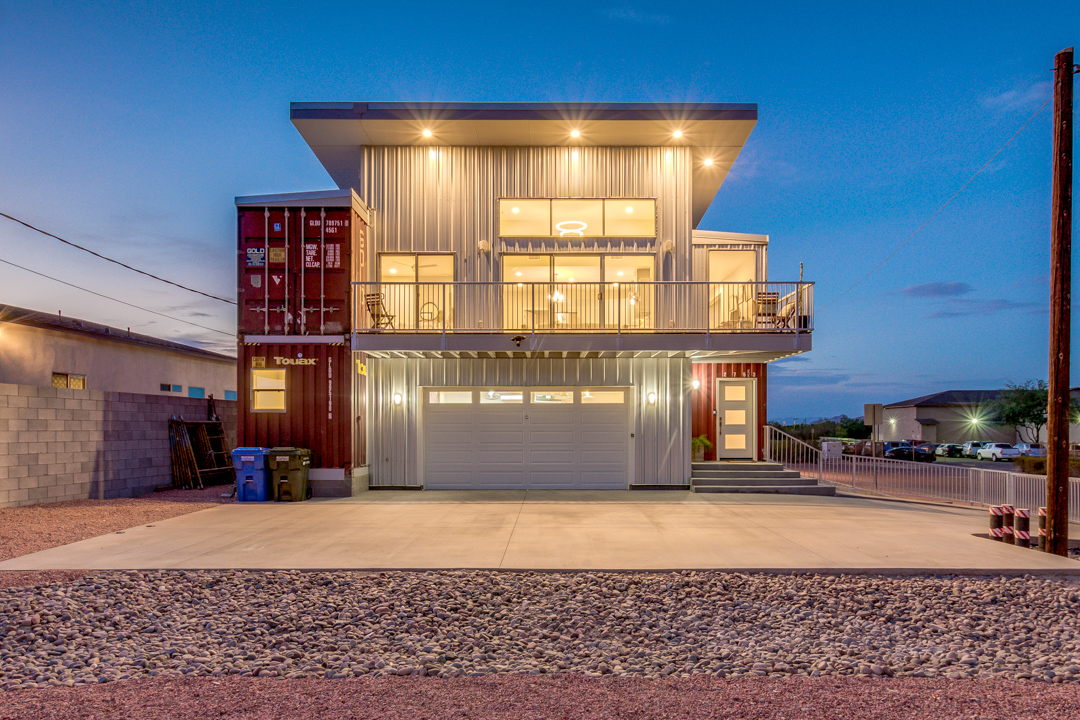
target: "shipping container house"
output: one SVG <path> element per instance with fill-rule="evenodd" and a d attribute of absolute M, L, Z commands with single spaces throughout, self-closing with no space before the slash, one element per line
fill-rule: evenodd
<path fill-rule="evenodd" d="M 813 283 L 768 280 L 768 236 L 699 230 L 698 225 L 757 120 L 755 105 L 336 103 L 293 103 L 292 121 L 339 187 L 337 204 L 305 194 L 238 199 L 241 326 L 244 366 L 256 361 L 310 375 L 286 381 L 287 418 L 255 418 L 250 435 L 328 444 L 318 455 L 327 472 L 339 464 L 374 488 L 612 488 L 686 487 L 691 479 L 691 438 L 703 434 L 714 443 L 709 460 L 761 458 L 769 362 L 810 350 L 813 327 Z M 323 245 L 329 224 L 310 224 L 330 207 L 351 208 L 350 243 L 342 243 L 341 267 L 352 268 L 347 313 L 327 309 L 344 296 L 339 280 L 321 279 L 317 323 L 309 257 L 331 266 Z M 332 421 L 348 428 L 324 428 L 335 400 L 307 385 L 346 367 L 353 377 L 335 390 L 351 411 L 333 411 Z M 330 451 L 329 444 L 349 436 L 348 461 Z M 327 360 L 310 347 L 315 337 L 326 338 Z M 352 350 L 352 364 L 339 355 L 338 337 Z M 242 382 L 248 402 L 262 401 Z"/>

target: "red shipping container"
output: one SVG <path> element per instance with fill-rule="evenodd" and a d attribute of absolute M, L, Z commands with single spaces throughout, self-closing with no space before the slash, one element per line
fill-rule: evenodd
<path fill-rule="evenodd" d="M 238 391 L 241 408 L 238 425 L 238 447 L 302 447 L 312 450 L 312 468 L 343 468 L 347 471 L 366 463 L 364 415 L 366 400 L 366 375 L 362 366 L 364 358 L 342 343 L 306 343 L 301 340 L 295 343 L 241 344 L 238 353 Z M 253 388 L 253 381 L 260 370 L 276 371 L 271 373 L 261 373 Z M 282 386 L 283 398 L 275 395 L 278 383 Z M 259 399 L 255 399 L 255 391 L 268 393 Z"/>
<path fill-rule="evenodd" d="M 691 404 L 692 410 L 692 434 L 695 438 L 703 434 L 713 443 L 713 448 L 705 451 L 704 460 L 709 461 L 716 460 L 717 421 L 715 412 L 717 380 L 721 378 L 757 378 L 757 435 L 758 459 L 762 459 L 764 444 L 764 427 L 767 416 L 767 365 L 763 363 L 692 363 L 692 378 L 700 383 L 699 388 L 693 391 Z"/>
<path fill-rule="evenodd" d="M 238 204 L 238 329 L 242 335 L 332 335 L 349 333 L 352 328 L 352 282 L 366 280 L 366 255 L 367 223 L 355 207 L 258 206 L 254 203 Z"/>

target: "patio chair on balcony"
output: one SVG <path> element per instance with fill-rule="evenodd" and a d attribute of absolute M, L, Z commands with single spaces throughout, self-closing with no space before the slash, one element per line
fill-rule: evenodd
<path fill-rule="evenodd" d="M 779 301 L 779 293 L 774 291 L 757 292 L 756 303 L 756 327 L 772 328 L 776 327 Z"/>
<path fill-rule="evenodd" d="M 365 295 L 365 303 L 368 311 L 372 319 L 372 328 L 386 328 L 395 329 L 394 324 L 395 316 L 387 312 L 384 305 L 384 297 L 382 293 L 369 293 Z"/>
<path fill-rule="evenodd" d="M 796 311 L 800 312 L 799 323 L 800 330 L 808 327 L 807 311 L 809 306 L 804 289 L 790 292 L 779 299 L 774 324 L 775 328 L 792 329 L 796 328 Z M 804 292 L 801 303 L 798 301 L 800 292 Z"/>

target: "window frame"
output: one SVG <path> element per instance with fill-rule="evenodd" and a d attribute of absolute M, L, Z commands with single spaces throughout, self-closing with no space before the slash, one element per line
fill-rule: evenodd
<path fill-rule="evenodd" d="M 495 215 L 497 220 L 496 236 L 500 238 L 520 239 L 525 238 L 552 238 L 575 241 L 584 241 L 605 238 L 630 238 L 641 239 L 658 237 L 658 197 L 589 197 L 583 198 L 561 197 L 499 197 L 496 201 Z M 599 212 L 602 222 L 600 234 L 588 233 L 582 236 L 563 235 L 555 231 L 554 207 L 554 201 L 595 201 L 600 205 Z M 504 234 L 502 224 L 502 204 L 504 202 L 545 201 L 549 202 L 548 217 L 549 226 L 547 234 Z M 638 235 L 615 234 L 607 231 L 607 214 L 609 205 L 620 202 L 648 202 L 652 204 L 653 219 L 652 224 L 652 234 Z"/>
<path fill-rule="evenodd" d="M 286 413 L 288 406 L 288 373 L 286 368 L 249 368 L 249 411 L 253 413 Z M 257 389 L 255 380 L 257 373 L 281 373 L 282 385 L 281 390 L 268 388 Z M 257 408 L 256 397 L 259 393 L 281 393 L 281 408 Z"/>

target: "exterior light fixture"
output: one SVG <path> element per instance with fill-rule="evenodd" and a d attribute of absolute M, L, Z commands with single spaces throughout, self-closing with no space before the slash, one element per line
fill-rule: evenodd
<path fill-rule="evenodd" d="M 700 380 L 696 379 L 694 379 L 691 384 L 693 389 L 696 390 L 700 388 Z"/>
<path fill-rule="evenodd" d="M 704 161 L 704 165 L 709 166 L 711 166 L 713 162 L 711 158 L 706 158 Z"/>
<path fill-rule="evenodd" d="M 677 139 L 682 137 L 682 132 L 681 130 L 677 130 L 673 132 L 673 137 Z"/>
<path fill-rule="evenodd" d="M 577 162 L 579 157 L 579 154 L 577 150 L 573 150 L 571 154 L 572 161 Z"/>
<path fill-rule="evenodd" d="M 438 153 L 436 149 L 433 149 L 429 150 L 429 156 L 431 159 L 435 159 L 438 157 Z"/>
<path fill-rule="evenodd" d="M 975 417 L 971 419 L 971 423 L 974 425 L 978 425 L 980 423 L 980 419 L 977 417 Z"/>
<path fill-rule="evenodd" d="M 656 404 L 657 396 L 655 392 L 649 392 L 647 396 L 647 400 L 648 404 Z"/>
<path fill-rule="evenodd" d="M 665 158 L 668 163 L 671 163 L 673 159 L 673 154 L 669 149 L 665 154 Z"/>
<path fill-rule="evenodd" d="M 580 132 L 576 129 L 575 129 L 571 131 L 571 137 L 576 138 L 580 136 Z"/>
<path fill-rule="evenodd" d="M 430 129 L 424 129 L 422 133 L 423 137 L 431 137 L 432 133 Z"/>
<path fill-rule="evenodd" d="M 403 398 L 400 392 L 393 395 L 393 401 L 394 405 L 401 405 Z"/>

